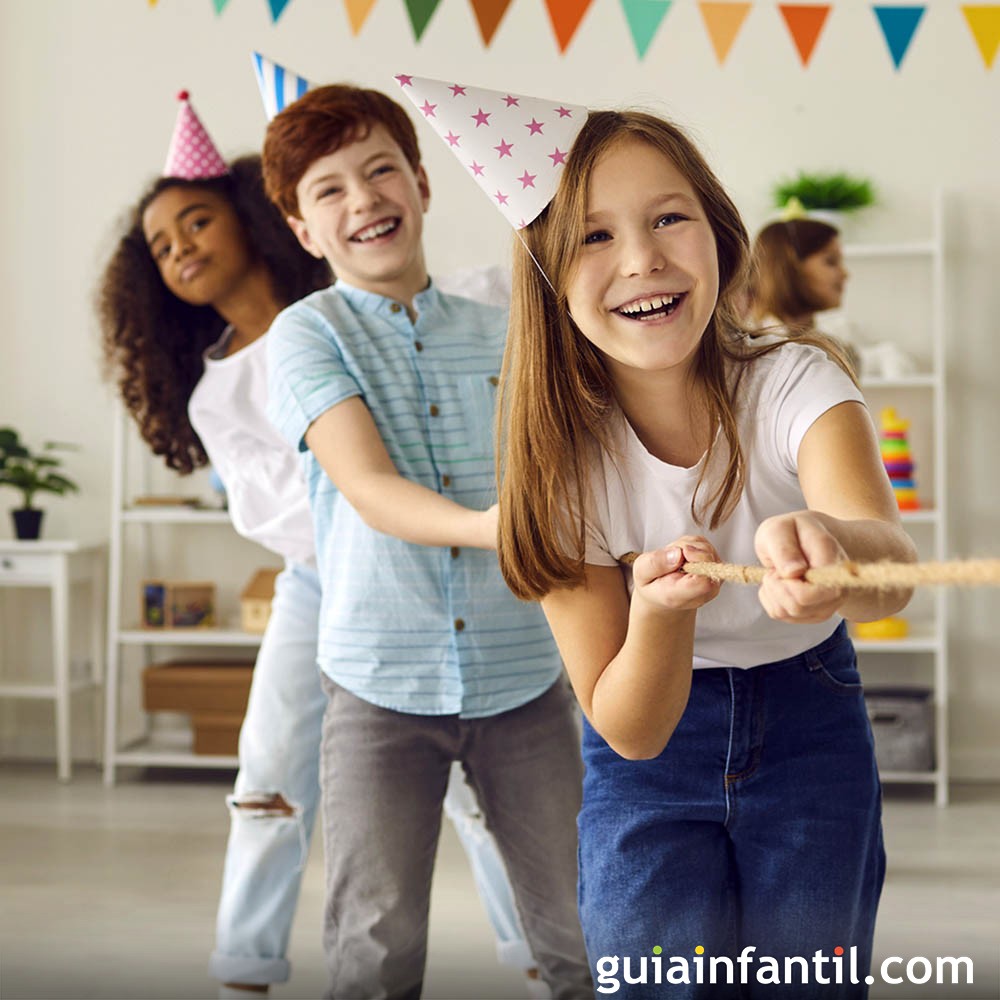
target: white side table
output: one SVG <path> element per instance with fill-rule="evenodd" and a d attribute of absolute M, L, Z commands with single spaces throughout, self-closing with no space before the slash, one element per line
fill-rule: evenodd
<path fill-rule="evenodd" d="M 100 709 L 100 691 L 103 681 L 103 606 L 105 594 L 105 569 L 102 545 L 88 545 L 73 541 L 25 541 L 0 539 L 0 587 L 34 587 L 50 589 L 53 668 L 53 684 L 0 683 L 0 697 L 50 699 L 55 701 L 57 774 L 60 780 L 67 781 L 71 776 L 70 698 L 75 691 L 91 689 L 95 699 L 95 727 L 99 729 Z M 89 594 L 90 662 L 87 677 L 71 678 L 69 630 L 71 585 L 78 583 L 88 584 Z"/>

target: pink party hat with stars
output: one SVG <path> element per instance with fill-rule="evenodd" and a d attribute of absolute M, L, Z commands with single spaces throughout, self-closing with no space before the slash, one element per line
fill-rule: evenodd
<path fill-rule="evenodd" d="M 202 180 L 220 177 L 228 173 L 227 166 L 190 103 L 188 91 L 181 91 L 177 96 L 180 103 L 163 176 L 188 180 Z"/>
<path fill-rule="evenodd" d="M 522 229 L 536 218 L 554 196 L 570 147 L 587 119 L 587 107 L 403 74 L 394 77 L 405 94 L 515 229 Z"/>

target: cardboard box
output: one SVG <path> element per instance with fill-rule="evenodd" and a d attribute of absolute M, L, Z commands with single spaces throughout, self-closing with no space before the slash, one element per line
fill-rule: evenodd
<path fill-rule="evenodd" d="M 265 631 L 270 615 L 276 577 L 282 570 L 271 568 L 257 570 L 241 594 L 241 623 L 244 631 L 261 634 Z"/>
<path fill-rule="evenodd" d="M 187 628 L 210 627 L 216 625 L 216 589 L 214 583 L 155 580 L 145 580 L 141 585 L 141 623 L 144 628 Z"/>
<path fill-rule="evenodd" d="M 246 709 L 252 678 L 253 662 L 168 661 L 147 667 L 143 672 L 143 706 L 146 711 L 173 711 L 194 714 L 209 714 L 222 713 L 236 716 L 241 720 Z"/>
<path fill-rule="evenodd" d="M 238 738 L 243 719 L 243 713 L 197 713 L 192 716 L 193 739 L 193 750 L 194 754 L 219 755 L 236 755 L 238 751 Z"/>

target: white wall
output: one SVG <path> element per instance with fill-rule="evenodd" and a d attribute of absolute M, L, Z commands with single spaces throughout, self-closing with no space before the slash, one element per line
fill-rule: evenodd
<path fill-rule="evenodd" d="M 723 68 L 718 66 L 694 0 L 676 0 L 643 62 L 638 62 L 619 3 L 596 0 L 564 57 L 559 55 L 542 2 L 514 0 L 489 49 L 484 51 L 469 5 L 453 0 L 442 2 L 418 46 L 399 0 L 378 0 L 359 38 L 352 38 L 343 5 L 332 0 L 292 0 L 276 26 L 264 0 L 233 0 L 218 17 L 210 0 L 161 0 L 154 9 L 139 0 L 6 0 L 0 7 L 0 104 L 5 154 L 0 161 L 0 316 L 0 423 L 12 423 L 34 442 L 50 437 L 77 440 L 86 450 L 70 464 L 84 487 L 80 497 L 48 500 L 48 537 L 108 534 L 111 398 L 99 377 L 92 290 L 109 249 L 114 221 L 162 166 L 180 87 L 186 89 L 226 156 L 258 147 L 265 126 L 248 55 L 253 47 L 317 82 L 348 80 L 391 90 L 396 71 L 435 76 L 598 106 L 638 104 L 669 114 L 690 127 L 754 228 L 767 216 L 770 183 L 799 168 L 842 168 L 872 176 L 882 195 L 881 205 L 860 218 L 851 239 L 923 237 L 929 233 L 931 193 L 940 185 L 949 192 L 951 483 L 951 550 L 957 556 L 1000 552 L 1000 474 L 993 459 L 999 373 L 993 333 L 1000 304 L 1000 102 L 1000 67 L 987 71 L 955 3 L 932 0 L 900 73 L 895 71 L 868 4 L 837 0 L 808 69 L 803 70 L 774 3 L 756 3 Z M 999 592 L 985 590 L 954 595 L 952 737 L 954 766 L 958 775 L 1000 777 L 1000 675 L 995 666 Z M 499 260 L 510 243 L 507 229 L 436 138 L 420 131 L 435 195 L 427 230 L 432 271 Z M 912 303 L 924 293 L 920 276 L 887 282 L 875 295 Z M 46 712 L 18 705 L 3 718 L 47 726 Z M 14 636 L 8 613 L 0 653 L 34 641 Z"/>

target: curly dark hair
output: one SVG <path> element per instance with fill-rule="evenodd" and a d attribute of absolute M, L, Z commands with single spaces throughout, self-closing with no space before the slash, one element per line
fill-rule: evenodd
<path fill-rule="evenodd" d="M 187 416 L 187 404 L 203 370 L 202 353 L 221 336 L 227 322 L 210 306 L 194 306 L 180 300 L 166 287 L 146 242 L 142 226 L 143 213 L 156 196 L 170 187 L 178 186 L 212 190 L 226 197 L 233 205 L 255 253 L 264 259 L 277 300 L 287 305 L 330 283 L 332 276 L 325 261 L 316 259 L 302 249 L 281 215 L 265 196 L 259 155 L 248 155 L 232 161 L 228 175 L 217 179 L 191 181 L 161 177 L 152 183 L 127 216 L 123 233 L 98 285 L 97 308 L 101 326 L 105 376 L 115 380 L 123 402 L 154 454 L 163 456 L 167 466 L 184 474 L 208 463 L 207 455 Z"/>

